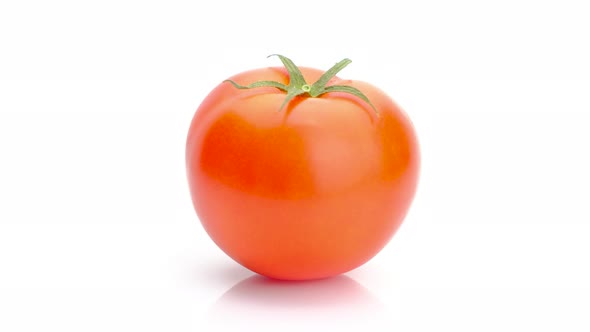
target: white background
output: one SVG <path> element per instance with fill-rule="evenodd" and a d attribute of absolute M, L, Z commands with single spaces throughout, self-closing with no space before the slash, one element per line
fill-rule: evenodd
<path fill-rule="evenodd" d="M 307 1 L 9 1 L 0 3 L 0 331 L 283 331 L 287 330 L 486 331 L 590 331 L 590 159 L 590 12 L 587 1 Z M 211 89 L 222 80 L 243 70 L 280 64 L 277 58 L 265 59 L 272 52 L 287 55 L 300 65 L 326 69 L 346 56 L 354 61 L 339 76 L 371 82 L 389 93 L 408 112 L 417 129 L 424 159 L 418 195 L 402 228 L 387 247 L 369 263 L 343 277 L 313 283 L 295 284 L 272 282 L 255 276 L 226 257 L 207 237 L 192 208 L 185 177 L 184 148 L 186 133 L 195 109 Z"/>

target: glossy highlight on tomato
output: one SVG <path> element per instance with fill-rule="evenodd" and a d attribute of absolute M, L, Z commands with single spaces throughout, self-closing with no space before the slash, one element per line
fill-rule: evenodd
<path fill-rule="evenodd" d="M 420 158 L 415 130 L 407 115 L 382 91 L 367 83 L 330 77 L 324 85 L 337 87 L 314 97 L 306 91 L 311 87 L 306 82 L 317 82 L 325 72 L 318 69 L 289 67 L 290 59 L 280 56 L 286 68 L 275 67 L 252 70 L 238 74 L 214 88 L 200 105 L 191 123 L 186 144 L 186 162 L 188 181 L 194 207 L 201 222 L 210 237 L 226 254 L 250 270 L 272 278 L 288 280 L 303 280 L 329 277 L 349 271 L 367 262 L 385 246 L 400 226 L 414 197 L 418 181 Z M 284 89 L 264 84 L 252 87 L 246 85 L 261 81 L 279 82 Z M 299 93 L 290 99 L 289 90 Z"/>

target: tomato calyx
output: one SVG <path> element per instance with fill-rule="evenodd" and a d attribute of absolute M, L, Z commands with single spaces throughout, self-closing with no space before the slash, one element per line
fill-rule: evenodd
<path fill-rule="evenodd" d="M 243 86 L 231 80 L 226 80 L 223 82 L 230 82 L 235 88 L 242 89 L 250 89 L 262 87 L 273 87 L 278 89 L 287 93 L 285 99 L 278 110 L 281 111 L 293 98 L 303 95 L 314 98 L 318 97 L 326 93 L 333 92 L 341 92 L 350 94 L 359 98 L 371 106 L 371 107 L 379 117 L 379 113 L 367 96 L 355 87 L 344 85 L 325 85 L 340 71 L 353 61 L 349 59 L 345 58 L 326 71 L 316 82 L 310 85 L 305 80 L 299 68 L 287 57 L 278 54 L 274 54 L 269 56 L 277 56 L 281 61 L 287 70 L 289 75 L 289 83 L 288 85 L 275 81 L 259 81 Z"/>

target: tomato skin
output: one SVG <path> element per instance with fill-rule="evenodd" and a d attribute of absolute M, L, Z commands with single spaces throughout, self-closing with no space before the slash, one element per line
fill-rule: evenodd
<path fill-rule="evenodd" d="M 392 237 L 404 219 L 415 193 L 419 174 L 419 148 L 414 128 L 405 113 L 382 91 L 366 83 L 335 78 L 329 84 L 344 84 L 356 87 L 366 95 L 380 113 L 376 115 L 371 107 L 356 97 L 342 93 L 327 93 L 317 98 L 297 97 L 279 112 L 285 93 L 273 88 L 237 89 L 228 83 L 219 84 L 204 100 L 195 114 L 189 130 L 186 148 L 186 162 L 189 187 L 196 212 L 207 233 L 220 248 L 237 262 L 257 273 L 276 279 L 299 280 L 323 278 L 343 273 L 360 266 L 379 252 Z M 230 79 L 242 85 L 262 80 L 271 80 L 288 83 L 288 74 L 283 68 L 264 68 L 238 74 Z M 307 68 L 300 68 L 307 82 L 315 82 L 324 71 Z"/>

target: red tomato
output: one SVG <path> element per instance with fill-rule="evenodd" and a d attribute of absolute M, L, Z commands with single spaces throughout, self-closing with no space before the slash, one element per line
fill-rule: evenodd
<path fill-rule="evenodd" d="M 254 272 L 277 279 L 298 280 L 322 278 L 344 273 L 361 265 L 378 253 L 389 241 L 404 219 L 415 193 L 419 170 L 419 150 L 414 128 L 405 113 L 382 91 L 367 83 L 333 77 L 327 85 L 344 85 L 356 88 L 366 96 L 374 108 L 357 96 L 343 92 L 328 92 L 314 98 L 305 94 L 298 95 L 281 109 L 287 93 L 273 87 L 239 89 L 227 82 L 221 83 L 207 96 L 198 109 L 190 126 L 186 148 L 186 162 L 189 186 L 196 212 L 207 233 L 222 250 L 236 261 Z M 292 75 L 285 68 L 266 68 L 244 72 L 231 78 L 235 83 L 244 84 L 269 80 L 288 84 Z M 306 82 L 316 82 L 324 72 L 316 69 L 300 68 Z"/>

